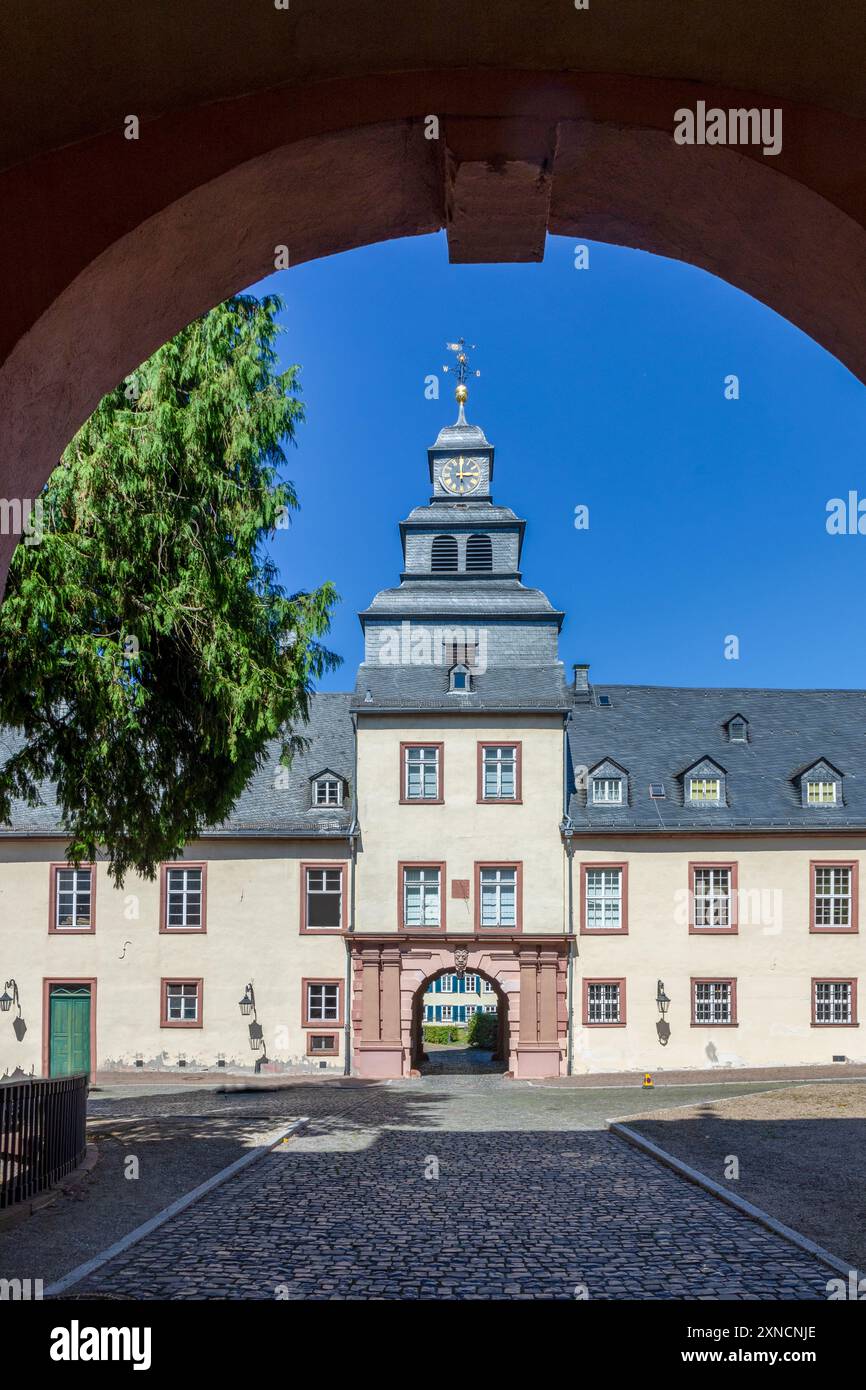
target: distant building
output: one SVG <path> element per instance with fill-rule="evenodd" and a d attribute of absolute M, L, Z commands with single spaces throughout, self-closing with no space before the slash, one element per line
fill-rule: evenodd
<path fill-rule="evenodd" d="M 314 696 L 306 750 L 287 772 L 275 747 L 225 823 L 209 830 L 151 884 L 132 876 L 116 890 L 103 865 L 62 863 L 65 838 L 49 786 L 42 807 L 19 806 L 0 834 L 0 955 L 7 984 L 0 1020 L 0 1066 L 54 1074 L 82 1070 L 270 1067 L 343 1071 L 374 1078 L 408 1076 L 421 1058 L 423 1022 L 463 1022 L 474 1008 L 497 1009 L 500 1055 L 517 1078 L 625 1070 L 786 1065 L 866 1059 L 858 1018 L 864 973 L 859 927 L 859 877 L 866 851 L 866 691 L 685 689 L 594 685 L 582 663 L 567 682 L 558 649 L 563 613 L 521 579 L 524 521 L 493 500 L 494 450 L 481 429 L 466 422 L 461 388 L 459 416 L 428 449 L 429 497 L 401 523 L 402 574 L 360 614 L 366 649 L 354 692 Z M 588 573 L 575 554 L 574 597 L 586 610 L 611 571 Z M 820 682 L 819 633 L 812 655 Z"/>
<path fill-rule="evenodd" d="M 471 972 L 462 975 L 446 974 L 437 977 L 423 996 L 423 1022 L 430 1024 L 468 1024 L 475 1013 L 497 1014 L 496 991 L 491 981 Z"/>

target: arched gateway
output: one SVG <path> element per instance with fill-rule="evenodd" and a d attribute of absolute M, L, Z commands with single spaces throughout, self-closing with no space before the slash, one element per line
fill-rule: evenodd
<path fill-rule="evenodd" d="M 564 1073 L 567 1041 L 567 950 L 562 938 L 541 938 L 519 943 L 443 940 L 378 938 L 374 941 L 365 938 L 352 944 L 352 991 L 353 1073 L 370 1079 L 410 1076 L 417 1062 L 418 1002 L 430 980 L 443 972 L 478 972 L 494 982 L 506 1003 L 500 1036 L 506 1045 L 508 1073 L 518 1078 L 554 1077 Z"/>

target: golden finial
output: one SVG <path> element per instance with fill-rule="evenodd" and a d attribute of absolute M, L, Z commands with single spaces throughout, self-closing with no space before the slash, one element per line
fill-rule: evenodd
<path fill-rule="evenodd" d="M 454 372 L 457 377 L 457 385 L 455 391 L 455 397 L 460 407 L 458 423 L 465 423 L 464 408 L 468 395 L 467 376 L 480 377 L 480 370 L 470 368 L 466 340 L 462 338 L 456 342 L 446 343 L 447 349 L 456 355 L 456 363 L 452 366 L 446 365 L 442 368 L 445 373 Z M 469 344 L 468 350 L 473 351 L 477 350 L 477 345 Z"/>

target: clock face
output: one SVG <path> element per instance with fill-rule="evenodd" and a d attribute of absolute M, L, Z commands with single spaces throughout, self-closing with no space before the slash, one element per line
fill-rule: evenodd
<path fill-rule="evenodd" d="M 449 492 L 456 495 L 463 495 L 474 492 L 479 486 L 482 480 L 481 460 L 463 455 L 447 459 L 442 468 L 440 476 L 442 486 Z"/>

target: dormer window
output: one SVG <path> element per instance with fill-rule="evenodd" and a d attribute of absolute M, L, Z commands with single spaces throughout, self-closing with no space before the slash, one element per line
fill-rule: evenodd
<path fill-rule="evenodd" d="M 710 758 L 705 758 L 685 769 L 683 773 L 684 801 L 687 805 L 710 807 L 724 806 L 726 802 L 726 777 L 724 769 Z"/>
<path fill-rule="evenodd" d="M 465 693 L 471 691 L 471 674 L 468 666 L 461 663 L 452 667 L 449 674 L 449 689 L 456 692 Z"/>
<path fill-rule="evenodd" d="M 343 785 L 339 778 L 328 775 L 323 775 L 316 778 L 313 782 L 313 805 L 318 806 L 341 806 L 343 799 Z"/>
<path fill-rule="evenodd" d="M 691 777 L 688 784 L 688 797 L 690 802 L 697 803 L 719 805 L 721 790 L 721 782 L 719 778 L 699 778 Z"/>
<path fill-rule="evenodd" d="M 627 771 L 611 759 L 606 759 L 589 770 L 588 779 L 588 800 L 592 805 L 605 806 L 620 806 L 626 803 L 628 798 Z"/>
<path fill-rule="evenodd" d="M 740 715 L 736 715 L 728 721 L 727 728 L 729 742 L 739 742 L 744 743 L 748 742 L 748 723 L 744 717 Z"/>
<path fill-rule="evenodd" d="M 829 808 L 843 803 L 842 783 L 842 772 L 827 761 L 822 759 L 803 769 L 799 775 L 801 803 L 804 808 Z"/>
<path fill-rule="evenodd" d="M 622 804 L 623 798 L 623 787 L 621 778 L 609 778 L 595 777 L 592 783 L 592 799 L 594 804 Z"/>
<path fill-rule="evenodd" d="M 836 805 L 837 785 L 836 781 L 818 780 L 808 780 L 806 784 L 806 800 L 808 805 Z"/>

